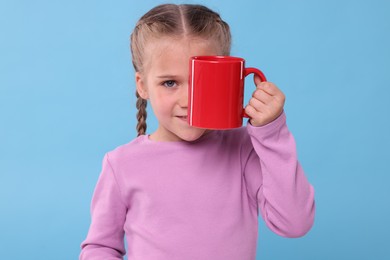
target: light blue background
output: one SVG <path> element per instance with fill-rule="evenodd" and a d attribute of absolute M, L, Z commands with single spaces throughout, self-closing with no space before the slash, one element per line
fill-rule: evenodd
<path fill-rule="evenodd" d="M 129 36 L 138 18 L 148 10 L 164 1 L 110 1 L 0 0 L 0 259 L 77 259 L 79 252 L 79 246 L 86 235 L 90 220 L 89 211 L 90 200 L 100 169 L 104 153 L 135 138 L 134 77 L 130 59 Z M 308 178 L 316 190 L 317 212 L 315 226 L 303 239 L 288 239 L 279 237 L 269 231 L 260 220 L 257 259 L 390 259 L 389 239 L 390 227 L 390 136 L 390 1 L 341 1 L 337 0 L 321 1 L 248 1 L 214 1 L 199 1 L 218 11 L 231 26 L 234 39 L 232 55 L 246 58 L 248 66 L 257 66 L 285 92 L 288 123 L 297 140 L 299 156 Z M 149 123 L 150 132 L 156 128 L 156 120 L 150 116 Z M 251 78 L 245 91 L 247 97 L 252 93 Z"/>

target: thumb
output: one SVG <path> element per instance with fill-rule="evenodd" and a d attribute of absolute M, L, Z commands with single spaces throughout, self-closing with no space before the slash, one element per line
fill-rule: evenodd
<path fill-rule="evenodd" d="M 256 86 L 259 86 L 262 82 L 259 76 L 255 74 L 254 77 L 254 82 Z"/>

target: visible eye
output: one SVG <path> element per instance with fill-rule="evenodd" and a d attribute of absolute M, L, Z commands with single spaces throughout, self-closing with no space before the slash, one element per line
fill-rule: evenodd
<path fill-rule="evenodd" d="M 168 88 L 171 88 L 176 86 L 176 82 L 173 80 L 167 80 L 169 81 L 165 81 L 161 84 L 164 86 Z"/>

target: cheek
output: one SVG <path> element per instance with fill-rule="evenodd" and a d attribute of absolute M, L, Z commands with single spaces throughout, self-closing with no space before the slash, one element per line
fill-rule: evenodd
<path fill-rule="evenodd" d="M 172 96 L 168 95 L 165 93 L 154 92 L 151 96 L 150 94 L 150 103 L 155 114 L 157 115 L 170 114 L 172 110 L 172 106 L 173 102 L 172 100 Z"/>

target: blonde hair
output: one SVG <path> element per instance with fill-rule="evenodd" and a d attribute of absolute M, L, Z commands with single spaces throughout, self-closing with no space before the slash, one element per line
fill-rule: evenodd
<path fill-rule="evenodd" d="M 132 62 L 136 72 L 143 72 L 144 47 L 149 40 L 155 38 L 165 36 L 188 37 L 198 37 L 203 39 L 216 41 L 221 50 L 221 55 L 229 55 L 231 46 L 231 35 L 229 25 L 221 19 L 219 14 L 202 5 L 196 5 L 184 4 L 180 5 L 170 4 L 164 4 L 155 7 L 140 18 L 136 25 L 134 30 L 131 35 L 131 44 Z M 136 106 L 138 110 L 137 115 L 138 122 L 137 127 L 138 136 L 146 133 L 146 119 L 147 115 L 146 111 L 147 101 L 141 98 L 136 90 L 136 95 L 137 99 Z"/>

